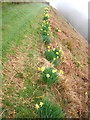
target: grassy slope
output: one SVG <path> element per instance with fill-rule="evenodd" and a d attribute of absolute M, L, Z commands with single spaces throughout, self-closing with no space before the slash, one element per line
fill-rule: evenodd
<path fill-rule="evenodd" d="M 6 53 L 9 53 L 9 56 L 6 64 L 4 64 L 3 71 L 4 74 L 3 75 L 2 92 L 4 93 L 3 96 L 3 110 L 4 112 L 3 117 L 7 118 L 8 117 L 14 117 L 23 118 L 35 116 L 33 113 L 35 110 L 34 106 L 37 101 L 40 101 L 39 95 L 43 97 L 43 86 L 41 89 L 39 85 L 38 87 L 37 81 L 35 82 L 34 83 L 35 79 L 38 79 L 36 72 L 35 68 L 34 70 L 35 64 L 34 60 L 35 62 L 34 55 L 36 54 L 40 54 L 38 47 L 40 47 L 40 44 L 42 44 L 40 34 L 39 36 L 40 27 L 40 23 L 41 15 L 43 14 L 45 5 L 43 4 L 38 4 L 34 3 L 36 4 L 27 4 L 11 5 L 7 5 L 3 7 L 3 58 L 4 58 Z M 13 50 L 12 52 L 8 52 L 9 50 Z M 22 68 L 24 65 L 24 69 Z M 14 51 L 15 53 L 15 54 L 13 53 Z M 35 98 L 38 97 L 38 99 Z M 8 32 L 7 30 L 8 28 Z M 23 36 L 23 40 L 22 38 Z"/>
<path fill-rule="evenodd" d="M 51 42 L 50 45 L 54 47 L 62 47 L 63 49 L 64 54 L 63 59 L 64 62 L 61 61 L 61 65 L 56 67 L 59 73 L 60 68 L 64 71 L 64 75 L 60 77 L 60 82 L 57 84 L 51 87 L 49 87 L 45 85 L 40 81 L 41 77 L 40 78 L 40 73 L 38 73 L 37 68 L 39 66 L 51 66 L 51 65 L 45 58 L 43 54 L 46 47 L 48 47 L 43 44 L 40 32 L 41 15 L 43 14 L 44 10 L 41 5 L 34 4 L 35 8 L 36 11 L 38 6 L 38 11 L 36 16 L 26 25 L 27 32 L 22 36 L 24 36 L 23 40 L 22 37 L 16 42 L 12 42 L 16 44 L 13 44 L 9 49 L 14 50 L 15 54 L 7 56 L 8 59 L 6 64 L 4 64 L 3 71 L 4 75 L 3 80 L 3 87 L 2 85 L 3 93 L 3 117 L 23 117 L 21 118 L 36 116 L 34 107 L 35 103 L 39 103 L 39 101 L 41 101 L 43 97 L 48 96 L 52 99 L 51 100 L 55 102 L 56 101 L 58 105 L 62 105 L 60 106 L 65 110 L 66 116 L 67 117 L 79 117 L 80 112 L 87 112 L 87 106 L 85 102 L 87 100 L 85 96 L 85 91 L 87 91 L 87 80 L 88 82 L 87 73 L 87 69 L 88 71 L 87 64 L 87 45 L 81 36 L 70 27 L 63 18 L 61 15 L 59 19 L 57 12 L 53 9 L 51 8 L 49 12 L 50 17 L 49 22 L 50 25 L 52 30 L 52 34 L 50 33 Z M 82 63 L 84 67 L 82 69 L 77 67 L 75 63 L 78 60 Z M 58 33 L 55 32 L 56 27 L 60 27 L 60 29 L 64 32 Z M 26 10 L 24 7 L 24 12 L 28 14 L 27 9 L 27 5 L 19 5 L 20 6 L 26 6 Z M 15 4 L 15 9 L 18 8 L 18 5 L 16 5 Z M 73 60 L 74 57 L 77 57 L 76 61 Z M 28 25 L 30 22 L 30 28 Z M 32 16 L 34 15 L 36 14 L 32 14 Z M 8 5 L 7 8 L 9 9 Z M 16 19 L 15 22 L 17 22 Z M 21 21 L 20 24 L 22 24 Z M 6 53 L 8 53 L 7 50 Z M 82 106 L 82 111 L 81 109 Z"/>
<path fill-rule="evenodd" d="M 39 4 L 25 4 L 27 5 L 21 4 L 10 4 L 8 5 L 3 5 L 2 8 L 2 34 L 3 32 L 2 36 L 3 40 L 2 47 L 3 53 L 2 51 L 3 55 L 3 58 L 7 57 L 6 56 L 7 51 L 8 52 L 12 52 L 12 47 L 10 47 L 11 45 L 15 43 L 15 44 L 19 44 L 19 45 L 22 43 L 22 39 L 26 33 L 32 34 L 30 33 L 32 33 L 31 28 L 32 23 L 35 22 L 34 20 L 38 13 L 40 11 L 43 6 L 41 3 L 41 5 Z"/>

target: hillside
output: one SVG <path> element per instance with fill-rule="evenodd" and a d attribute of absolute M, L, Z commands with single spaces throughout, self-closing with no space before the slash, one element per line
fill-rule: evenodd
<path fill-rule="evenodd" d="M 2 51 L 3 59 L 3 67 L 2 74 L 3 72 L 2 89 L 2 112 L 3 118 L 37 118 L 37 112 L 35 108 L 36 104 L 42 101 L 46 98 L 48 98 L 52 107 L 54 102 L 59 108 L 54 109 L 51 111 L 56 111 L 54 110 L 60 111 L 62 110 L 66 118 L 82 118 L 80 117 L 87 118 L 88 116 L 88 104 L 90 100 L 88 98 L 88 44 L 86 40 L 62 17 L 64 16 L 59 15 L 57 11 L 53 7 L 48 6 L 49 10 L 46 9 L 48 12 L 47 17 L 48 15 L 48 21 L 43 21 L 44 17 L 44 12 L 47 5 L 39 3 L 30 3 L 26 4 L 8 4 L 2 6 L 2 24 L 3 42 L 2 46 L 3 52 Z M 49 25 L 47 32 L 48 32 L 47 37 L 43 36 L 47 33 L 43 33 L 43 24 Z M 58 75 L 58 81 L 54 82 L 55 76 L 52 75 L 49 68 L 54 68 L 53 74 Z M 56 59 L 53 50 L 57 48 L 57 52 Z M 44 75 L 45 74 L 47 75 L 47 79 L 47 80 L 51 80 L 51 83 L 48 81 L 44 81 L 46 78 Z M 41 74 L 40 70 L 44 70 Z M 51 74 L 47 74 L 47 70 Z M 36 106 L 37 110 L 40 107 Z M 58 54 L 60 49 L 60 55 Z M 49 55 L 47 51 L 51 53 Z M 52 56 L 55 58 L 52 60 Z M 49 78 L 52 76 L 52 80 Z M 45 104 L 43 101 L 43 107 Z M 44 72 L 46 68 L 46 73 Z M 54 116 L 56 113 L 54 112 Z M 58 114 L 55 118 L 57 118 Z"/>

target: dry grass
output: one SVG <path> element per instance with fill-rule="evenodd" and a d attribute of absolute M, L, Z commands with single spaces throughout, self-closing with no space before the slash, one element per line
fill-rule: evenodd
<path fill-rule="evenodd" d="M 54 34 L 53 38 L 51 35 L 51 46 L 62 46 L 64 52 L 63 57 L 63 63 L 61 59 L 61 63 L 60 66 L 57 67 L 58 71 L 61 69 L 64 71 L 64 75 L 62 76 L 60 76 L 60 81 L 56 87 L 54 88 L 52 88 L 55 93 L 56 90 L 57 94 L 55 94 L 55 96 L 56 99 L 59 104 L 62 104 L 62 97 L 64 100 L 64 107 L 63 107 L 65 111 L 66 115 L 68 118 L 73 117 L 71 118 L 80 117 L 86 117 L 88 114 L 88 107 L 87 103 L 88 103 L 87 95 L 85 95 L 85 92 L 88 91 L 88 70 L 87 59 L 88 55 L 87 53 L 88 49 L 87 45 L 88 46 L 87 42 L 75 31 L 74 31 L 70 25 L 68 25 L 62 17 L 63 16 L 58 17 L 58 14 L 55 9 L 51 8 L 49 12 L 50 16 L 49 22 L 52 30 Z M 73 60 L 74 55 L 76 55 L 78 60 L 83 64 L 83 68 L 77 68 L 77 67 Z M 59 25 L 59 29 L 63 30 L 62 31 L 61 33 L 56 33 L 55 30 Z"/>

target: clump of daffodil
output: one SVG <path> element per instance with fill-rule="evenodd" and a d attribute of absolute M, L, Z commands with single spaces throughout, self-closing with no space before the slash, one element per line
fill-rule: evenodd
<path fill-rule="evenodd" d="M 37 104 L 36 103 L 35 107 L 38 111 L 39 108 L 39 105 Z"/>
<path fill-rule="evenodd" d="M 40 106 L 42 107 L 43 106 L 43 102 L 40 102 Z"/>
<path fill-rule="evenodd" d="M 36 117 L 37 118 L 44 118 L 48 119 L 52 118 L 56 118 L 56 117 L 61 119 L 65 118 L 64 112 L 62 110 L 60 106 L 58 106 L 54 103 L 53 103 L 46 97 L 45 99 L 44 97 L 43 103 L 44 103 L 42 107 L 41 106 L 37 112 Z"/>
<path fill-rule="evenodd" d="M 45 68 L 44 65 L 41 69 L 42 73 L 45 69 Z"/>
<path fill-rule="evenodd" d="M 48 74 L 46 74 L 46 77 L 49 78 L 51 76 Z"/>
<path fill-rule="evenodd" d="M 38 71 L 40 71 L 40 67 L 38 67 Z"/>
<path fill-rule="evenodd" d="M 42 82 L 44 82 L 46 84 L 50 85 L 54 83 L 58 80 L 58 77 L 56 69 L 54 69 L 50 67 L 51 68 L 46 68 L 42 74 Z"/>
<path fill-rule="evenodd" d="M 63 75 L 64 73 L 61 69 L 60 71 L 60 75 Z"/>

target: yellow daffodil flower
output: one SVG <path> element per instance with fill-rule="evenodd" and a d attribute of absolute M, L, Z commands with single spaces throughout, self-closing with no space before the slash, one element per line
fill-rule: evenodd
<path fill-rule="evenodd" d="M 35 107 L 38 111 L 39 108 L 39 105 L 37 104 L 36 103 Z"/>
<path fill-rule="evenodd" d="M 56 52 L 57 55 L 60 53 Z"/>
<path fill-rule="evenodd" d="M 57 69 L 54 71 L 57 72 Z"/>
<path fill-rule="evenodd" d="M 61 30 L 58 30 L 58 32 L 61 32 Z"/>
<path fill-rule="evenodd" d="M 42 28 L 41 31 L 43 30 Z"/>
<path fill-rule="evenodd" d="M 45 19 L 43 22 L 45 23 Z"/>
<path fill-rule="evenodd" d="M 43 103 L 44 102 L 40 102 L 40 106 L 42 107 Z"/>
<path fill-rule="evenodd" d="M 50 50 L 47 51 L 50 52 Z"/>
<path fill-rule="evenodd" d="M 53 48 L 53 51 L 55 51 L 55 48 Z"/>
<path fill-rule="evenodd" d="M 60 56 L 57 56 L 57 60 L 59 57 Z"/>
<path fill-rule="evenodd" d="M 55 73 L 56 71 L 57 70 L 52 70 L 52 73 Z"/>
<path fill-rule="evenodd" d="M 81 64 L 82 69 L 83 67 L 83 65 Z"/>
<path fill-rule="evenodd" d="M 48 36 L 50 35 L 48 34 L 47 34 Z"/>
<path fill-rule="evenodd" d="M 85 95 L 87 95 L 87 92 L 85 92 Z"/>
<path fill-rule="evenodd" d="M 57 58 L 53 58 L 54 62 L 56 59 Z"/>
<path fill-rule="evenodd" d="M 50 49 L 50 46 L 48 46 L 48 49 Z"/>
<path fill-rule="evenodd" d="M 60 50 L 62 50 L 62 47 L 60 47 Z"/>
<path fill-rule="evenodd" d="M 62 56 L 61 54 L 61 58 L 62 60 Z"/>
<path fill-rule="evenodd" d="M 51 76 L 48 74 L 46 74 L 46 77 L 49 78 Z"/>
<path fill-rule="evenodd" d="M 45 67 L 42 67 L 41 69 L 42 73 L 45 69 Z"/>
<path fill-rule="evenodd" d="M 40 67 L 38 67 L 38 71 L 40 71 Z"/>
<path fill-rule="evenodd" d="M 60 75 L 63 75 L 63 71 L 61 69 L 60 71 Z"/>

